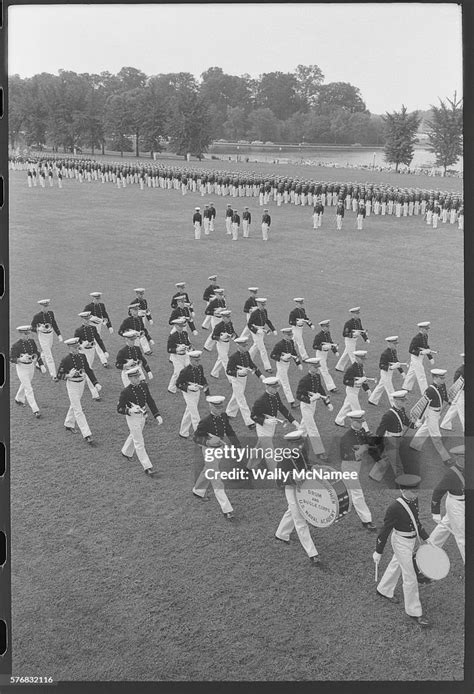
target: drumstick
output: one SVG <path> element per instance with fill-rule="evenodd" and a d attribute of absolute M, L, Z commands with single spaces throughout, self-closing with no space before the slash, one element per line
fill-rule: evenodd
<path fill-rule="evenodd" d="M 375 582 L 379 581 L 378 580 L 378 563 L 375 563 Z"/>

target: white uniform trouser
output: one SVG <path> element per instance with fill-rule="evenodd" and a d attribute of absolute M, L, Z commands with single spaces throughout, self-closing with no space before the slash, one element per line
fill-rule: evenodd
<path fill-rule="evenodd" d="M 359 401 L 360 387 L 356 387 L 346 386 L 346 396 L 342 406 L 340 410 L 336 416 L 335 421 L 339 424 L 343 425 L 345 416 L 352 410 L 360 410 L 361 408 Z M 363 427 L 365 430 L 369 430 L 366 422 L 364 422 Z"/>
<path fill-rule="evenodd" d="M 359 477 L 360 473 L 361 462 L 357 460 L 358 461 L 341 461 L 341 472 L 357 472 L 357 479 L 348 478 L 344 480 L 345 485 L 351 498 L 354 509 L 362 522 L 364 523 L 372 521 L 372 515 L 366 503 L 363 491 L 360 485 L 360 481 Z"/>
<path fill-rule="evenodd" d="M 463 431 L 463 433 L 465 429 L 464 410 L 464 389 L 458 395 L 455 402 L 451 404 L 446 413 L 446 414 L 441 423 L 441 427 L 445 429 L 452 430 L 452 421 L 457 414 L 459 417 Z"/>
<path fill-rule="evenodd" d="M 343 229 L 342 228 L 342 219 L 343 219 L 342 215 L 336 215 L 336 228 L 339 230 Z"/>
<path fill-rule="evenodd" d="M 253 423 L 253 422 L 250 416 L 250 411 L 245 396 L 245 390 L 247 382 L 247 377 L 232 376 L 228 375 L 228 379 L 232 387 L 233 392 L 226 409 L 226 414 L 231 417 L 235 417 L 239 409 L 245 424 L 248 426 Z"/>
<path fill-rule="evenodd" d="M 91 435 L 91 431 L 88 424 L 82 409 L 81 400 L 84 390 L 85 384 L 85 380 L 77 382 L 75 381 L 67 380 L 66 383 L 67 390 L 70 402 L 70 406 L 66 415 L 64 426 L 69 427 L 74 427 L 76 422 L 84 438 Z"/>
<path fill-rule="evenodd" d="M 316 358 L 320 358 L 320 372 L 323 378 L 326 388 L 330 391 L 336 388 L 336 386 L 328 370 L 327 361 L 329 350 L 315 350 Z"/>
<path fill-rule="evenodd" d="M 362 230 L 363 228 L 363 220 L 364 218 L 362 214 L 358 214 L 357 217 L 357 228 L 358 230 Z"/>
<path fill-rule="evenodd" d="M 52 352 L 53 339 L 54 335 L 53 330 L 49 333 L 44 333 L 38 330 L 37 334 L 41 349 L 41 357 L 45 363 L 48 369 L 51 376 L 56 378 L 56 368 Z"/>
<path fill-rule="evenodd" d="M 354 352 L 356 349 L 357 338 L 345 337 L 345 348 L 343 353 L 335 366 L 336 370 L 344 370 L 346 363 L 350 361 L 352 363 L 355 361 Z"/>
<path fill-rule="evenodd" d="M 199 240 L 201 237 L 201 223 L 199 222 L 194 222 L 194 236 L 195 240 Z"/>
<path fill-rule="evenodd" d="M 211 320 L 212 316 L 206 314 L 202 324 L 202 327 L 203 329 L 208 328 L 211 324 Z"/>
<path fill-rule="evenodd" d="M 246 221 L 244 218 L 243 223 L 243 236 L 244 238 L 248 238 L 249 236 L 250 228 L 250 224 L 247 219 Z"/>
<path fill-rule="evenodd" d="M 204 344 L 204 348 L 209 351 L 213 351 L 212 350 L 217 341 L 212 339 L 212 334 L 214 329 L 217 324 L 221 319 L 214 316 L 210 316 L 210 325 L 209 334 Z"/>
<path fill-rule="evenodd" d="M 183 436 L 188 436 L 190 432 L 191 425 L 195 432 L 200 420 L 200 415 L 198 410 L 198 406 L 200 397 L 200 390 L 192 391 L 183 392 L 183 396 L 186 404 L 186 408 L 181 421 L 179 433 Z"/>
<path fill-rule="evenodd" d="M 95 351 L 93 347 L 86 349 L 81 346 L 79 350 L 81 353 L 85 355 L 89 366 L 92 370 L 92 367 L 95 355 Z M 92 383 L 89 377 L 86 375 L 85 377 L 87 385 L 91 394 L 94 399 L 98 399 L 100 397 L 98 392 L 96 388 Z"/>
<path fill-rule="evenodd" d="M 232 235 L 232 239 L 234 240 L 238 240 L 238 236 L 239 226 L 237 223 L 232 222 L 231 229 Z"/>
<path fill-rule="evenodd" d="M 126 387 L 130 384 L 130 380 L 128 376 L 126 374 L 126 369 L 121 370 L 121 379 L 124 386 L 125 387 Z M 146 380 L 145 374 L 143 369 L 140 365 L 138 368 L 139 368 L 141 376 L 141 380 Z"/>
<path fill-rule="evenodd" d="M 228 360 L 228 356 L 230 345 L 230 343 L 219 340 L 220 341 L 216 341 L 217 355 L 217 359 L 215 364 L 211 371 L 211 376 L 218 377 L 222 367 L 226 371 Z"/>
<path fill-rule="evenodd" d="M 226 217 L 225 220 L 226 227 L 226 231 L 227 235 L 230 235 L 232 230 L 232 218 L 230 217 Z"/>
<path fill-rule="evenodd" d="M 446 500 L 446 512 L 439 523 L 430 534 L 430 539 L 435 546 L 442 547 L 451 534 L 454 535 L 458 547 L 465 564 L 465 501 L 455 498 L 448 492 Z"/>
<path fill-rule="evenodd" d="M 186 354 L 182 355 L 176 354 L 170 354 L 170 359 L 173 365 L 173 373 L 169 382 L 168 386 L 168 390 L 176 392 L 176 382 L 179 374 L 181 370 L 185 368 L 189 363 L 189 356 Z"/>
<path fill-rule="evenodd" d="M 442 443 L 441 434 L 439 427 L 440 412 L 428 406 L 425 414 L 424 421 L 421 427 L 415 431 L 415 433 L 410 443 L 410 447 L 416 450 L 420 450 L 428 437 L 431 437 L 433 444 L 444 462 L 445 461 L 449 460 L 451 456 L 450 455 Z"/>
<path fill-rule="evenodd" d="M 433 213 L 432 218 L 432 225 L 435 230 L 438 226 L 439 215 L 435 213 Z"/>
<path fill-rule="evenodd" d="M 107 359 L 103 351 L 97 342 L 94 343 L 95 349 L 95 350 L 100 360 L 101 364 L 107 364 Z M 101 331 L 104 324 L 102 321 L 101 323 L 97 324 L 96 327 L 98 334 L 101 335 Z"/>
<path fill-rule="evenodd" d="M 130 415 L 126 415 L 126 418 L 130 433 L 122 448 L 122 454 L 131 457 L 135 451 L 144 470 L 152 468 L 152 464 L 146 451 L 142 432 L 147 418 L 142 414 L 132 414 Z"/>
<path fill-rule="evenodd" d="M 384 446 L 383 457 L 376 461 L 369 473 L 369 477 L 377 481 L 381 481 L 390 465 L 392 468 L 395 478 L 404 473 L 403 463 L 400 456 L 401 436 L 387 432 L 386 431 L 384 438 Z"/>
<path fill-rule="evenodd" d="M 140 346 L 145 354 L 150 354 L 151 352 L 151 347 L 145 335 L 143 335 L 136 339 L 136 340 L 134 344 L 136 346 Z"/>
<path fill-rule="evenodd" d="M 253 344 L 249 351 L 250 356 L 253 359 L 257 351 L 258 351 L 262 360 L 265 370 L 270 369 L 271 365 L 268 356 L 264 342 L 264 337 L 265 333 L 262 331 L 261 333 L 257 332 L 256 334 L 252 332 Z"/>
<path fill-rule="evenodd" d="M 192 492 L 201 497 L 204 497 L 209 484 L 211 484 L 216 498 L 223 513 L 228 513 L 233 511 L 233 508 L 226 494 L 223 481 L 218 477 L 214 479 L 216 477 L 215 473 L 219 471 L 219 460 L 214 460 L 211 462 L 204 462 L 204 467 L 197 479 Z M 212 471 L 211 479 L 206 478 L 205 471 Z M 202 447 L 203 451 L 204 454 L 204 447 Z"/>
<path fill-rule="evenodd" d="M 31 383 L 34 375 L 35 367 L 35 363 L 27 364 L 17 363 L 16 368 L 17 374 L 20 381 L 20 386 L 15 396 L 15 400 L 24 404 L 26 399 L 33 412 L 40 411 L 35 399 L 33 389 Z"/>
<path fill-rule="evenodd" d="M 301 402 L 300 406 L 301 408 L 301 427 L 309 438 L 313 450 L 316 455 L 323 454 L 325 450 L 321 440 L 320 434 L 314 419 L 317 401 L 316 400 L 310 403 Z"/>
<path fill-rule="evenodd" d="M 403 382 L 402 389 L 411 390 L 416 379 L 422 394 L 424 393 L 428 385 L 423 364 L 424 355 L 417 356 L 412 354 L 408 371 Z"/>
<path fill-rule="evenodd" d="M 204 217 L 203 220 L 204 233 L 205 235 L 209 235 L 210 229 L 210 218 Z"/>
<path fill-rule="evenodd" d="M 265 420 L 263 424 L 264 425 L 256 424 L 256 433 L 258 438 L 257 447 L 265 448 L 265 461 L 269 470 L 273 472 L 276 470 L 276 464 L 273 458 L 273 439 L 276 428 L 276 422 L 269 422 Z"/>
<path fill-rule="evenodd" d="M 393 597 L 394 591 L 401 574 L 402 575 L 405 610 L 407 614 L 414 617 L 418 617 L 422 615 L 422 609 L 419 597 L 418 583 L 413 563 L 412 557 L 416 538 L 402 537 L 396 530 L 392 530 L 391 542 L 394 553 L 392 559 L 386 569 L 377 587 L 378 592 L 387 597 Z"/>
<path fill-rule="evenodd" d="M 386 371 L 381 369 L 380 372 L 380 379 L 372 393 L 369 398 L 369 402 L 376 405 L 379 403 L 381 397 L 384 390 L 387 394 L 390 404 L 393 404 L 391 397 L 391 395 L 394 391 L 394 387 L 392 381 L 393 376 L 393 372 L 390 368 Z"/>
<path fill-rule="evenodd" d="M 269 226 L 267 223 L 262 223 L 261 227 L 262 229 L 262 238 L 265 242 L 266 241 L 268 240 L 268 236 Z"/>
<path fill-rule="evenodd" d="M 299 353 L 302 359 L 308 358 L 308 354 L 305 347 L 304 343 L 303 334 L 303 326 L 299 326 L 295 325 L 297 326 L 292 326 L 293 330 L 293 338 Z"/>
<path fill-rule="evenodd" d="M 290 362 L 280 361 L 276 361 L 276 377 L 280 380 L 283 390 L 285 397 L 290 404 L 295 401 L 294 395 L 293 395 L 289 381 L 288 374 Z"/>
<path fill-rule="evenodd" d="M 240 337 L 248 337 L 252 334 L 250 330 L 247 325 L 249 321 L 250 313 L 246 313 L 246 325 L 242 331 Z"/>
<path fill-rule="evenodd" d="M 285 486 L 285 494 L 288 504 L 288 508 L 281 520 L 276 532 L 276 537 L 286 541 L 290 539 L 291 532 L 295 529 L 301 544 L 309 557 L 317 556 L 318 554 L 312 539 L 307 521 L 301 513 L 296 498 L 296 489 L 292 486 Z"/>

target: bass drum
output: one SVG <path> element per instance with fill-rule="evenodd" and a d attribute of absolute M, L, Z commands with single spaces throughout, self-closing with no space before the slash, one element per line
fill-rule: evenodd
<path fill-rule="evenodd" d="M 328 480 L 315 478 L 306 480 L 296 486 L 296 497 L 299 509 L 307 521 L 315 527 L 325 528 L 342 519 L 351 511 L 351 501 L 349 493 L 343 480 Z M 336 473 L 335 469 L 329 466 L 317 466 L 317 470 Z"/>
<path fill-rule="evenodd" d="M 444 578 L 448 575 L 450 568 L 450 561 L 448 556 L 442 548 L 428 544 L 421 545 L 413 556 L 413 562 L 417 576 L 418 582 L 424 583 L 430 580 L 440 580 Z"/>

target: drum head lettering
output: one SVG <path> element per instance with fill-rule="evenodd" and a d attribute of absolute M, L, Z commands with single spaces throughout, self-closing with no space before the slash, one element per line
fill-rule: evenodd
<path fill-rule="evenodd" d="M 335 522 L 339 517 L 339 500 L 336 491 L 332 485 L 322 480 L 307 480 L 297 487 L 296 492 L 296 499 L 301 512 L 307 521 L 312 525 L 319 528 L 324 528 L 329 526 Z"/>

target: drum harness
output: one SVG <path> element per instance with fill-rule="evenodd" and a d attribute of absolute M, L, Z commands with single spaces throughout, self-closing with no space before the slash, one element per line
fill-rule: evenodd
<path fill-rule="evenodd" d="M 411 510 L 405 500 L 400 497 L 396 499 L 403 507 L 407 511 L 414 526 L 419 543 L 421 544 L 420 536 L 418 531 L 418 527 L 413 514 Z M 400 535 L 404 537 L 409 537 L 407 538 L 413 537 L 412 533 L 407 533 L 396 531 Z"/>

